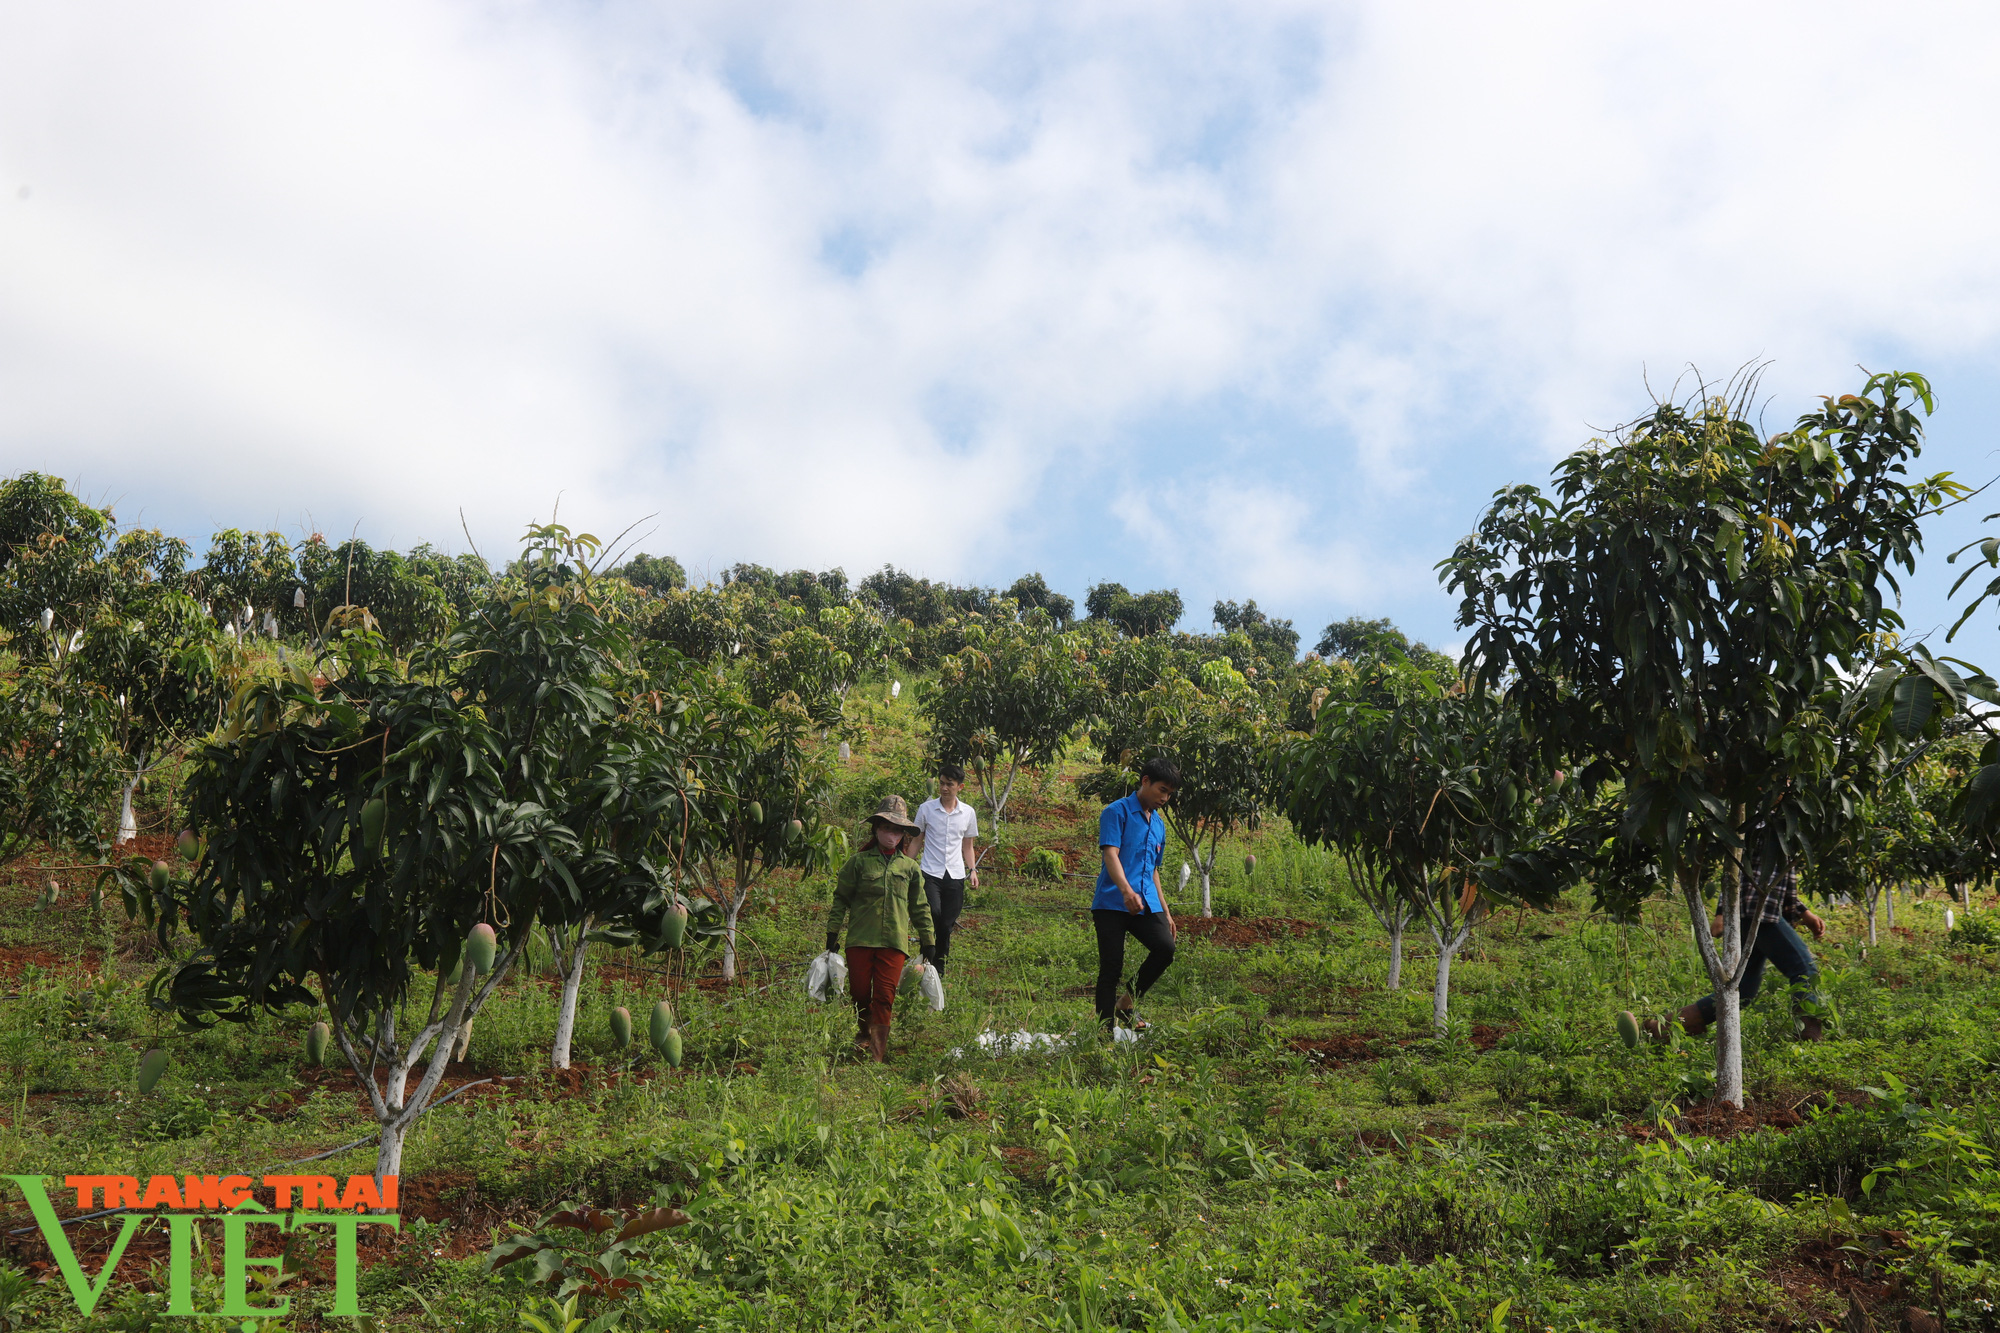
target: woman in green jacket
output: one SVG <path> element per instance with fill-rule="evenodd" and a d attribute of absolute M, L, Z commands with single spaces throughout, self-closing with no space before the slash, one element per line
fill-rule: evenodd
<path fill-rule="evenodd" d="M 858 1012 L 857 1048 L 870 1048 L 876 1061 L 886 1064 L 892 1012 L 913 929 L 922 947 L 934 943 L 933 925 L 919 862 L 905 855 L 904 848 L 918 834 L 902 797 L 890 794 L 870 817 L 873 835 L 870 845 L 852 856 L 839 872 L 827 922 L 826 950 L 837 951 L 845 925 L 850 991 Z"/>

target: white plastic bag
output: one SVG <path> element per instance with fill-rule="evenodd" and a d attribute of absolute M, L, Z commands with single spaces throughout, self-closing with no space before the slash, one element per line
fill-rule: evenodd
<path fill-rule="evenodd" d="M 1059 1034 L 1030 1032 L 1023 1029 L 1008 1033 L 987 1030 L 977 1034 L 976 1045 L 980 1052 L 996 1057 L 1011 1054 L 1040 1053 L 1056 1054 L 1071 1047 L 1086 1045 L 1101 1039 L 1094 1035 L 1083 1033 Z M 1111 1035 L 1115 1046 L 1139 1041 L 1140 1034 L 1132 1029 L 1116 1028 Z M 962 1059 L 968 1055 L 968 1048 L 955 1048 L 950 1053 L 951 1058 Z"/>
<path fill-rule="evenodd" d="M 808 968 L 806 982 L 809 998 L 822 1003 L 835 999 L 847 989 L 847 968 L 843 957 L 837 952 L 828 951 L 814 958 Z"/>
<path fill-rule="evenodd" d="M 898 987 L 899 997 L 920 998 L 934 1011 L 941 1011 L 944 1007 L 944 994 L 941 980 L 935 966 L 921 959 L 913 959 L 905 965 Z"/>

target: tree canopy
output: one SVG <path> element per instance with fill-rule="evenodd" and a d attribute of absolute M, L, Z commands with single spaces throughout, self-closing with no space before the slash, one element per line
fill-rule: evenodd
<path fill-rule="evenodd" d="M 1505 489 L 1440 569 L 1445 584 L 1462 598 L 1457 622 L 1472 632 L 1465 655 L 1476 686 L 1504 690 L 1549 762 L 1578 763 L 1586 792 L 1616 782 L 1622 792 L 1622 837 L 1646 846 L 1683 887 L 1700 952 L 1723 999 L 1717 1082 L 1728 1100 L 1742 1100 L 1735 988 L 1749 957 L 1738 921 L 1759 904 L 1738 898 L 1745 845 L 1767 867 L 1807 853 L 1847 811 L 1823 798 L 1842 753 L 1828 700 L 1865 661 L 1877 635 L 1898 629 L 1895 570 L 1914 568 L 1922 518 L 1963 492 L 1946 473 L 1911 482 L 1906 469 L 1922 448 L 1919 413 L 1932 407 L 1930 386 L 1915 374 L 1880 374 L 1764 440 L 1748 419 L 1754 377 L 1726 396 L 1702 391 L 1685 402 L 1661 402 L 1609 441 L 1597 441 L 1558 464 L 1551 493 L 1524 484 Z M 1709 937 L 1702 885 L 1718 871 L 1725 931 L 1719 954 Z"/>

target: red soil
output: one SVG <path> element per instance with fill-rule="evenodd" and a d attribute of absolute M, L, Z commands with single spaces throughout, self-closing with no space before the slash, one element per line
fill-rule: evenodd
<path fill-rule="evenodd" d="M 1278 917 L 1261 917 L 1243 918 L 1176 916 L 1175 924 L 1180 934 L 1192 938 L 1208 940 L 1224 947 L 1248 947 L 1270 943 L 1283 938 L 1297 938 L 1310 935 L 1319 929 L 1318 922 Z"/>

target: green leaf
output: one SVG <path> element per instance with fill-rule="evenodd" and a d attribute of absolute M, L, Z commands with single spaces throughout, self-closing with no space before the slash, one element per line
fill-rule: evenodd
<path fill-rule="evenodd" d="M 1947 663 L 1931 657 L 1926 653 L 1915 658 L 1914 662 L 1918 670 L 1931 679 L 1950 698 L 1955 709 L 1964 707 L 1967 695 L 1967 684 Z"/>
<path fill-rule="evenodd" d="M 1890 719 L 1897 733 L 1908 739 L 1913 739 L 1920 735 L 1933 714 L 1936 700 L 1935 688 L 1929 680 L 1919 674 L 1904 675 L 1895 685 Z"/>

